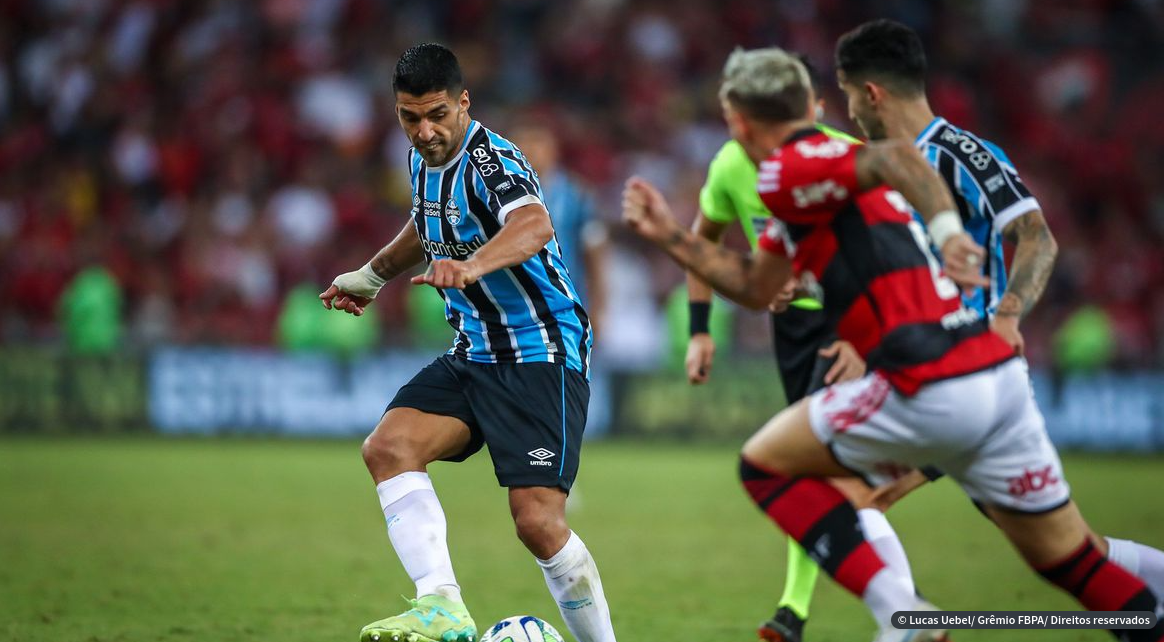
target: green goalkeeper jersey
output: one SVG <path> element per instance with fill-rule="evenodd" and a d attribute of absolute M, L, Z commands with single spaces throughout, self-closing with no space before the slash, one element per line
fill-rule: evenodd
<path fill-rule="evenodd" d="M 757 189 L 758 170 L 739 143 L 730 139 L 717 153 L 709 166 L 706 181 L 700 192 L 700 207 L 704 216 L 714 222 L 727 225 L 738 220 L 754 252 L 757 248 L 758 237 L 764 230 L 771 218 L 771 214 L 761 201 Z M 817 128 L 831 137 L 859 143 L 858 139 L 838 130 L 818 123 Z M 820 308 L 819 303 L 811 300 L 799 299 L 794 303 L 801 307 Z"/>

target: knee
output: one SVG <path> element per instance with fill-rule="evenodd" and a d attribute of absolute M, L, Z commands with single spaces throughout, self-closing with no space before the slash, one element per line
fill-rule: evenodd
<path fill-rule="evenodd" d="M 785 459 L 780 451 L 774 451 L 757 435 L 755 435 L 745 443 L 740 452 L 742 467 L 756 470 L 760 470 L 769 475 L 777 474 L 782 475 L 786 474 L 784 468 Z"/>
<path fill-rule="evenodd" d="M 422 460 L 420 444 L 405 432 L 379 428 L 366 438 L 361 447 L 361 453 L 366 466 L 370 471 L 394 474 L 429 464 Z"/>
<path fill-rule="evenodd" d="M 769 451 L 749 442 L 741 449 L 739 459 L 741 479 L 745 480 L 759 476 L 767 477 L 778 476 L 787 476 L 782 466 L 782 458 Z"/>
<path fill-rule="evenodd" d="M 515 511 L 513 515 L 517 536 L 530 552 L 540 559 L 545 560 L 550 558 L 562 548 L 569 536 L 569 531 L 564 515 L 560 515 L 544 507 L 535 505 Z"/>

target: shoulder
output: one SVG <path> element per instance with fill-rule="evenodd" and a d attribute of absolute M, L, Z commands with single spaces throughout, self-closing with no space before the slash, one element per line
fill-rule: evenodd
<path fill-rule="evenodd" d="M 502 185 L 506 176 L 515 176 L 531 182 L 536 182 L 536 173 L 520 150 L 512 142 L 478 123 L 475 131 L 470 132 L 466 150 L 470 166 L 488 183 L 497 182 Z"/>
<path fill-rule="evenodd" d="M 780 216 L 792 213 L 802 214 L 832 211 L 851 200 L 857 192 L 855 161 L 859 146 L 841 139 L 833 139 L 820 132 L 804 132 L 795 136 L 760 165 L 757 188 L 764 202 L 772 212 Z"/>
<path fill-rule="evenodd" d="M 954 193 L 962 195 L 975 213 L 993 219 L 995 226 L 1000 230 L 1020 215 L 1039 208 L 1037 201 L 1023 183 L 1006 154 L 996 144 L 947 123 L 939 123 L 923 142 L 930 151 L 930 162 L 938 168 Z M 953 166 L 943 159 L 953 160 Z M 956 175 L 951 172 L 956 167 Z"/>
<path fill-rule="evenodd" d="M 966 130 L 961 129 L 947 122 L 942 122 L 930 132 L 924 143 L 927 147 L 935 148 L 957 161 L 973 174 L 993 173 L 1004 167 L 1014 170 L 1006 156 L 999 147 Z"/>
<path fill-rule="evenodd" d="M 717 152 L 713 158 L 709 166 L 709 173 L 720 171 L 731 171 L 745 165 L 751 165 L 751 162 L 741 144 L 733 139 L 729 139 Z"/>
<path fill-rule="evenodd" d="M 467 134 L 466 153 L 470 165 L 479 172 L 490 163 L 499 165 L 493 172 L 500 168 L 500 151 L 512 149 L 513 145 L 507 140 L 497 135 L 475 121 Z"/>
<path fill-rule="evenodd" d="M 729 194 L 739 190 L 750 192 L 754 191 L 755 187 L 757 168 L 739 143 L 730 139 L 717 153 L 709 165 L 704 190 L 721 194 Z"/>
<path fill-rule="evenodd" d="M 843 131 L 831 127 L 822 123 L 817 123 L 816 127 L 821 132 L 831 138 L 845 141 L 852 144 L 861 144 L 861 140 Z"/>

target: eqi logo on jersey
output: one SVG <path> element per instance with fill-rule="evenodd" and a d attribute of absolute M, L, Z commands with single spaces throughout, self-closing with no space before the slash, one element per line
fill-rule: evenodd
<path fill-rule="evenodd" d="M 478 161 L 477 167 L 479 172 L 485 177 L 491 176 L 501 169 L 500 165 L 491 161 L 495 160 L 483 144 L 473 149 L 471 153 L 474 158 Z"/>
<path fill-rule="evenodd" d="M 1048 465 L 1040 469 L 1034 471 L 1027 469 L 1021 475 L 1007 479 L 1008 493 L 1015 497 L 1021 498 L 1031 493 L 1041 492 L 1060 483 L 1060 479 L 1056 476 L 1052 465 Z"/>
<path fill-rule="evenodd" d="M 977 142 L 964 133 L 957 133 L 950 129 L 945 129 L 942 133 L 940 138 L 945 141 L 957 145 L 959 150 L 968 157 L 972 165 L 979 171 L 985 170 L 989 165 L 992 159 L 991 155 L 980 147 Z"/>
<path fill-rule="evenodd" d="M 806 141 L 798 142 L 795 146 L 796 151 L 805 159 L 834 159 L 843 156 L 848 152 L 851 145 L 847 142 L 837 139 L 831 139 L 818 143 Z"/>
<path fill-rule="evenodd" d="M 458 225 L 462 218 L 462 214 L 458 206 L 453 197 L 450 197 L 446 203 L 444 212 L 446 220 L 452 225 Z"/>

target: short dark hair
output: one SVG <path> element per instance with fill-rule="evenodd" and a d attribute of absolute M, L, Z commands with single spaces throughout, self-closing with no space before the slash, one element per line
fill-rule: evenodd
<path fill-rule="evenodd" d="M 874 79 L 886 85 L 890 90 L 903 95 L 916 95 L 924 92 L 927 63 L 925 53 L 920 39 L 916 32 L 904 24 L 886 19 L 881 19 L 865 23 L 845 34 L 838 41 L 835 54 L 836 67 L 850 82 Z"/>
<path fill-rule="evenodd" d="M 428 93 L 447 90 L 450 95 L 459 94 L 463 88 L 463 82 L 461 70 L 458 60 L 451 50 L 439 44 L 433 43 L 422 43 L 414 46 L 405 51 L 396 64 L 392 82 L 394 93 L 403 92 L 418 96 Z"/>

